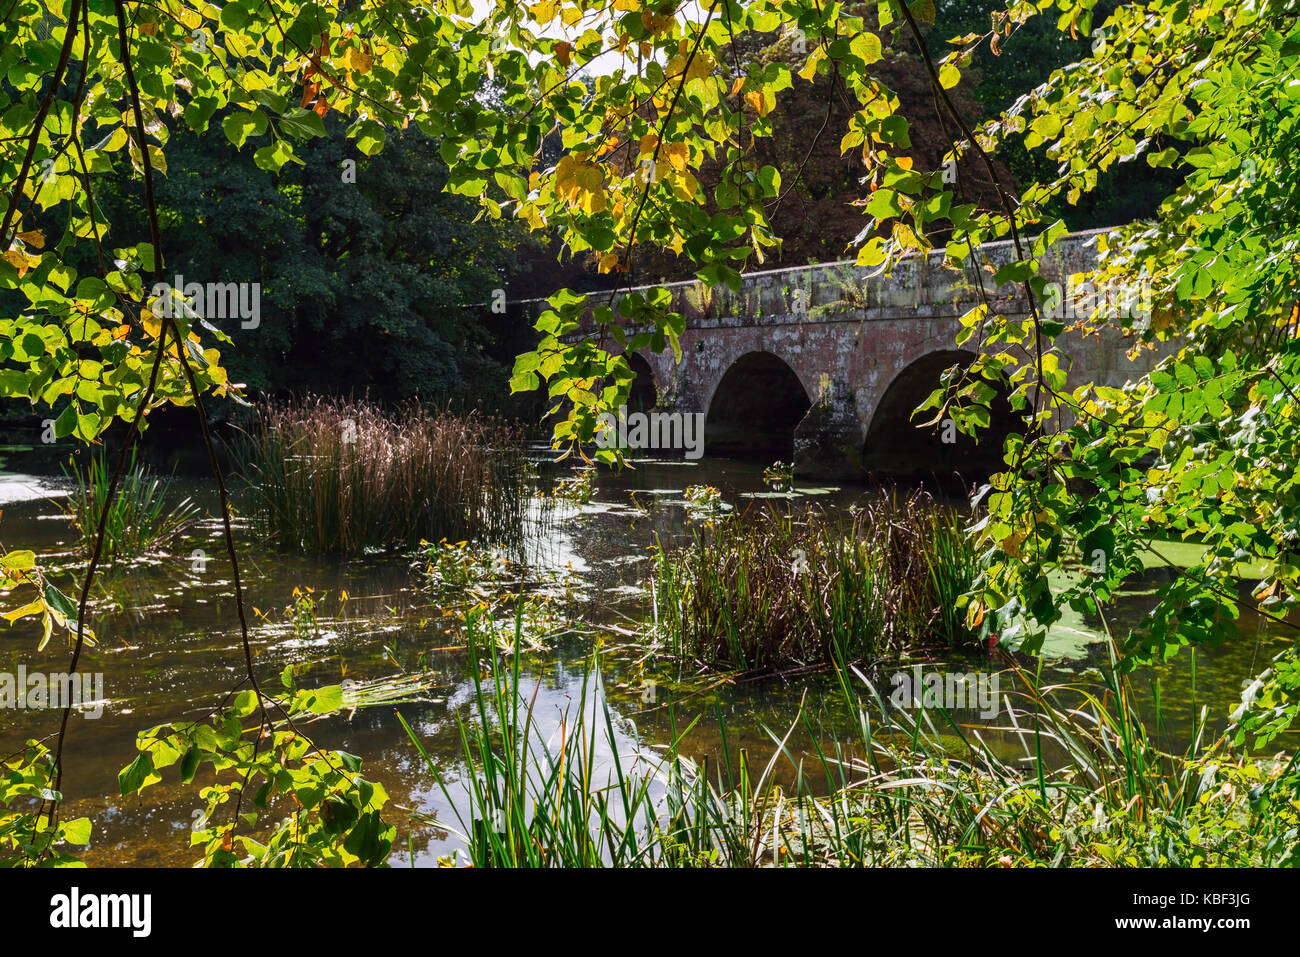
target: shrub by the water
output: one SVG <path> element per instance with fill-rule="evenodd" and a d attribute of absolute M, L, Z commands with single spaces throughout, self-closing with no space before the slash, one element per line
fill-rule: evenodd
<path fill-rule="evenodd" d="M 962 530 L 962 517 L 920 492 L 901 500 L 890 494 L 871 498 L 845 521 L 814 510 L 801 517 L 766 512 L 697 529 L 693 544 L 677 552 L 659 547 L 653 588 L 658 633 L 674 654 L 751 671 L 866 659 L 918 645 L 957 647 L 976 642 L 958 601 L 976 578 L 976 557 Z"/>
<path fill-rule="evenodd" d="M 520 436 L 510 424 L 472 412 L 464 414 L 432 410 L 410 403 L 390 413 L 369 402 L 312 397 L 300 403 L 265 408 L 239 448 L 242 472 L 251 489 L 253 522 L 263 536 L 278 547 L 322 554 L 357 554 L 369 549 L 413 548 L 423 540 L 472 539 L 511 543 L 519 538 L 527 493 L 527 471 Z"/>

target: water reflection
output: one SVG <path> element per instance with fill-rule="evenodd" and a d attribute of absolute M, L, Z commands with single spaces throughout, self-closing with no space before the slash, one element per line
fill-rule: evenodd
<path fill-rule="evenodd" d="M 532 510 L 538 529 L 524 556 L 541 570 L 573 576 L 569 609 L 606 645 L 601 679 L 582 696 L 583 672 L 594 641 L 591 634 L 566 639 L 547 654 L 526 657 L 520 687 L 535 693 L 540 745 L 554 748 L 560 729 L 609 702 L 617 717 L 614 750 L 650 761 L 649 748 L 699 718 L 686 744 L 687 754 L 719 764 L 725 740 L 733 761 L 742 748 L 765 761 L 802 707 L 808 721 L 791 735 L 787 746 L 796 759 L 813 760 L 810 736 L 841 738 L 853 719 L 827 676 L 802 675 L 753 680 L 701 675 L 685 665 L 646 657 L 634 638 L 650 607 L 642 590 L 653 542 L 680 543 L 689 538 L 692 519 L 683 499 L 686 486 L 712 484 L 737 511 L 771 502 L 760 465 L 722 460 L 644 460 L 619 475 L 602 474 L 589 503 Z M 173 556 L 105 575 L 97 591 L 92 623 L 101 641 L 83 655 L 82 669 L 104 674 L 105 714 L 98 720 L 75 719 L 65 752 L 65 816 L 89 815 L 95 824 L 88 864 L 187 865 L 194 859 L 186 834 L 201 804 L 197 789 L 167 777 L 140 797 L 120 798 L 116 774 L 134 759 L 136 732 L 168 721 L 206 716 L 243 675 L 242 651 L 219 522 L 201 522 Z M 456 720 L 471 720 L 472 687 L 463 630 L 457 619 L 432 606 L 409 557 L 375 557 L 340 563 L 244 546 L 242 554 L 255 667 L 268 684 L 289 664 L 302 666 L 301 686 L 385 677 L 399 670 L 428 669 L 431 700 L 400 705 L 455 794 L 464 772 Z M 400 825 L 392 863 L 429 865 L 455 848 L 456 809 L 437 786 L 388 705 L 340 713 L 308 725 L 320 746 L 354 752 L 390 794 L 390 818 Z M 1171 748 L 1186 740 L 1202 706 L 1210 707 L 1211 729 L 1221 728 L 1246 681 L 1289 642 L 1244 613 L 1238 641 L 1196 651 L 1194 680 L 1190 652 L 1136 681 L 1149 714 L 1158 682 L 1164 720 L 1159 731 Z M 13 475 L 0 478 L 6 547 L 21 543 L 65 571 L 57 580 L 69 590 L 80 567 L 67 551 L 68 526 L 50 499 L 64 489 L 61 481 Z M 1044 679 L 1096 687 L 1107 658 L 1096 621 L 1077 618 L 1061 623 L 1047 644 Z M 56 639 L 38 653 L 39 625 L 22 621 L 6 630 L 0 649 L 0 669 L 65 670 L 68 649 Z M 54 712 L 0 711 L 0 743 L 8 753 L 58 727 Z M 789 506 L 844 508 L 865 490 L 797 484 Z M 1150 571 L 1112 610 L 1118 625 L 1136 620 L 1153 601 L 1150 591 L 1169 572 Z M 319 610 L 318 630 L 302 635 L 283 613 L 295 586 L 311 588 Z M 985 723 L 989 745 L 1010 756 L 1024 749 L 1020 736 L 995 719 Z M 204 484 L 178 483 L 177 494 L 188 494 L 215 515 L 213 496 Z M 892 664 L 884 663 L 868 676 L 887 689 Z M 986 662 L 956 661 L 951 666 L 963 671 L 989 667 Z M 795 767 L 782 765 L 777 780 L 791 780 Z M 419 812 L 424 822 L 407 821 L 402 809 Z M 606 768 L 611 748 L 606 741 L 598 760 Z M 1276 746 L 1292 748 L 1294 735 L 1285 735 Z M 963 712 L 961 720 L 979 724 L 978 715 Z"/>

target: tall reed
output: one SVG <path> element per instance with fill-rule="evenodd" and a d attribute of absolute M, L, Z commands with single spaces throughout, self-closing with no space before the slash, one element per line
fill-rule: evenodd
<path fill-rule="evenodd" d="M 466 618 L 472 662 L 481 650 L 490 652 L 490 684 L 485 684 L 477 663 L 469 669 L 474 691 L 469 720 L 458 719 L 464 773 L 450 780 L 402 716 L 398 717 L 457 816 L 457 832 L 473 867 L 678 867 L 739 861 L 750 855 L 753 841 L 752 801 L 735 802 L 710 785 L 707 774 L 671 745 L 659 753 L 637 748 L 631 754 L 620 751 L 613 713 L 601 682 L 598 656 L 588 663 L 574 707 L 564 715 L 558 742 L 544 740 L 535 717 L 536 692 L 529 693 L 521 682 L 521 655 L 503 662 L 496 642 L 484 639 L 477 614 Z M 743 794 L 755 793 L 754 782 L 745 777 Z M 521 639 L 523 619 L 516 619 L 516 638 Z"/>
<path fill-rule="evenodd" d="M 520 435 L 508 424 L 473 413 L 460 414 L 408 404 L 389 414 L 370 402 L 314 397 L 298 403 L 262 408 L 258 421 L 237 446 L 242 473 L 251 488 L 254 524 L 268 541 L 284 549 L 302 549 L 313 553 L 354 555 L 370 549 L 413 548 L 423 540 L 472 539 L 517 542 L 528 492 L 526 467 Z"/>
<path fill-rule="evenodd" d="M 673 654 L 745 670 L 765 670 L 868 659 L 921 644 L 957 647 L 975 644 L 975 636 L 967 627 L 959 598 L 973 586 L 977 562 L 958 515 L 919 491 L 901 500 L 892 494 L 869 499 L 846 520 L 814 510 L 802 517 L 770 511 L 697 530 L 691 546 L 679 551 L 657 549 L 653 592 L 659 633 Z"/>
<path fill-rule="evenodd" d="M 169 505 L 170 480 L 155 475 L 137 462 L 134 447 L 106 515 L 103 510 L 115 465 L 99 455 L 91 458 L 84 470 L 74 464 L 64 472 L 75 483 L 72 492 L 57 504 L 70 521 L 77 536 L 75 550 L 88 557 L 94 550 L 101 514 L 104 519 L 104 559 L 109 562 L 129 561 L 170 547 L 191 528 L 199 511 L 187 496 Z"/>
<path fill-rule="evenodd" d="M 404 726 L 457 814 L 468 862 L 478 867 L 915 866 L 1279 866 L 1295 863 L 1300 839 L 1300 774 L 1282 758 L 1253 761 L 1228 749 L 1224 738 L 1209 739 L 1203 711 L 1194 739 L 1181 754 L 1160 749 L 1144 725 L 1123 679 L 1110 672 L 1102 695 L 1065 687 L 1041 687 L 1034 676 L 1012 665 L 999 726 L 977 733 L 962 727 L 942 707 L 913 714 L 890 707 L 861 670 L 837 669 L 840 692 L 855 721 L 847 737 L 826 743 L 803 708 L 783 735 L 765 728 L 774 750 L 760 767 L 742 749 L 732 761 L 723 711 L 717 709 L 722 755 L 715 772 L 687 757 L 688 726 L 655 751 L 616 740 L 613 710 L 600 689 L 599 661 L 593 657 L 583 679 L 581 712 L 567 719 L 557 747 L 547 747 L 534 727 L 533 696 L 522 684 L 518 656 L 507 666 L 494 656 L 487 687 L 473 658 L 472 718 L 460 723 L 462 755 L 454 782 L 429 755 L 409 725 Z M 995 733 L 1013 739 L 1013 755 L 986 742 Z M 811 745 L 802 757 L 790 742 L 800 728 Z M 775 773 L 782 764 L 794 771 L 783 787 Z"/>

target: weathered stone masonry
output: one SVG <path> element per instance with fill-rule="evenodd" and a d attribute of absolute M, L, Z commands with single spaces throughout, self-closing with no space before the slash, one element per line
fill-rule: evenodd
<path fill-rule="evenodd" d="M 707 413 L 711 420 L 723 419 L 720 411 L 748 401 L 759 411 L 731 432 L 762 427 L 762 403 L 779 400 L 778 368 L 784 363 L 802 388 L 806 410 L 793 429 L 793 452 L 797 471 L 806 476 L 857 477 L 873 452 L 902 452 L 906 449 L 870 449 L 868 439 L 890 386 L 923 368 L 930 377 L 962 356 L 955 343 L 960 317 L 981 299 L 972 264 L 963 271 L 943 268 L 941 253 L 902 261 L 889 277 L 871 276 L 870 269 L 843 262 L 746 274 L 739 292 L 692 282 L 669 284 L 674 309 L 687 317 L 680 364 L 670 352 L 640 354 L 648 365 L 660 405 L 678 411 Z M 1116 329 L 1088 339 L 1068 334 L 1060 342 L 1070 361 L 1068 380 L 1071 387 L 1089 380 L 1117 386 L 1145 371 L 1146 364 L 1130 362 L 1122 334 Z M 1064 284 L 1069 275 L 1090 270 L 1096 262 L 1096 231 L 1068 235 L 1056 244 L 1041 271 L 1046 279 Z M 992 273 L 1015 256 L 1011 242 L 996 242 L 981 247 L 985 291 L 995 309 L 1012 316 L 1029 315 L 1017 286 L 992 287 Z M 914 441 L 936 457 L 935 467 L 950 467 L 931 435 L 917 431 Z M 712 441 L 726 439 L 724 422 L 711 421 Z M 726 397 L 719 389 L 743 388 L 752 395 Z M 773 407 L 774 422 L 790 412 L 786 407 Z"/>

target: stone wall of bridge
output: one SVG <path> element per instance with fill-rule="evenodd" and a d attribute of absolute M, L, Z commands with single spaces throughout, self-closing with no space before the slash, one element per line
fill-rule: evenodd
<path fill-rule="evenodd" d="M 1028 306 L 1014 286 L 994 287 L 992 275 L 1015 255 L 1011 242 L 987 243 L 963 270 L 943 269 L 941 253 L 902 261 L 887 278 L 848 261 L 745 274 L 740 291 L 693 282 L 669 284 L 674 309 L 687 318 L 680 363 L 671 352 L 643 352 L 633 366 L 651 377 L 659 407 L 706 414 L 706 450 L 711 453 L 791 454 L 799 474 L 831 478 L 858 478 L 866 472 L 962 470 L 988 459 L 992 443 L 946 442 L 939 429 L 919 430 L 908 420 L 913 407 L 936 386 L 942 369 L 974 357 L 955 345 L 961 316 L 982 300 L 1005 315 L 1028 315 Z M 1069 359 L 1069 385 L 1092 381 L 1118 386 L 1149 368 L 1149 352 L 1135 361 L 1127 355 L 1134 340 L 1115 329 L 1087 339 L 1068 333 L 1058 342 Z M 1041 266 L 1044 278 L 1064 285 L 1069 275 L 1089 271 L 1096 263 L 1096 231 L 1069 235 L 1058 242 Z"/>

